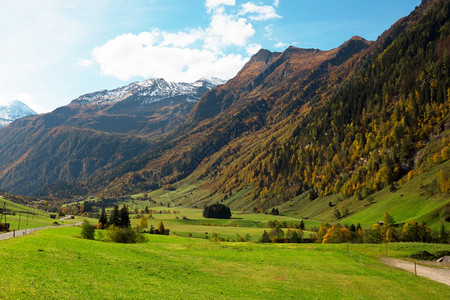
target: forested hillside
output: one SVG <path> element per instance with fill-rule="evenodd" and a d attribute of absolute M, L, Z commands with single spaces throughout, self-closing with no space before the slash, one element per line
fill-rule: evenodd
<path fill-rule="evenodd" d="M 411 177 L 449 159 L 449 98 L 449 3 L 445 1 L 426 1 L 409 16 L 399 21 L 372 44 L 356 36 L 339 48 L 327 52 L 290 48 L 278 55 L 264 50 L 255 56 L 236 77 L 224 85 L 209 92 L 197 103 L 187 123 L 169 138 L 159 150 L 136 159 L 111 172 L 113 181 L 103 177 L 100 185 L 108 184 L 107 192 L 114 194 L 123 191 L 140 191 L 152 184 L 160 186 L 173 183 L 194 172 L 198 178 L 208 179 L 208 187 L 223 194 L 249 186 L 252 191 L 249 199 L 263 207 L 271 207 L 306 191 L 310 192 L 311 198 L 342 192 L 345 197 L 356 195 L 361 199 L 388 185 L 394 185 L 404 175 Z"/>
<path fill-rule="evenodd" d="M 253 187 L 252 199 L 259 199 L 266 207 L 277 204 L 311 189 L 311 197 L 342 192 L 344 196 L 349 197 L 355 194 L 361 199 L 388 185 L 393 184 L 405 174 L 410 178 L 450 158 L 449 75 L 450 18 L 448 1 L 439 1 L 418 23 L 397 35 L 394 39 L 386 38 L 362 64 L 352 77 L 341 84 L 330 98 L 298 118 L 294 117 L 288 126 L 293 128 L 288 137 L 283 139 L 275 133 L 259 143 L 260 147 L 255 147 L 251 155 L 246 151 L 241 151 L 240 159 L 221 163 L 217 175 L 221 189 L 225 192 L 248 185 Z M 216 160 L 226 160 L 227 152 Z M 442 182 L 443 190 L 446 184 Z"/>

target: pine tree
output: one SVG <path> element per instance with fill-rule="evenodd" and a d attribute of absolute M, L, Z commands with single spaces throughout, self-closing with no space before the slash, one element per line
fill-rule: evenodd
<path fill-rule="evenodd" d="M 444 244 L 447 243 L 448 243 L 448 234 L 445 229 L 444 223 L 442 223 L 440 231 L 440 242 Z"/>
<path fill-rule="evenodd" d="M 101 223 L 103 227 L 107 227 L 105 226 L 109 223 L 108 222 L 105 209 L 103 206 L 99 220 L 99 223 Z"/>
<path fill-rule="evenodd" d="M 271 240 L 266 230 L 265 229 L 259 241 L 263 243 L 270 243 L 271 241 Z"/>
<path fill-rule="evenodd" d="M 110 217 L 108 223 L 110 225 L 118 226 L 120 225 L 119 208 L 117 204 L 116 203 L 112 211 L 111 212 Z"/>
<path fill-rule="evenodd" d="M 305 225 L 303 220 L 301 220 L 299 228 L 303 230 L 305 230 Z"/>
<path fill-rule="evenodd" d="M 130 226 L 130 219 L 127 205 L 124 204 L 124 205 L 120 211 L 119 214 L 120 223 L 119 224 L 120 227 L 126 228 Z"/>

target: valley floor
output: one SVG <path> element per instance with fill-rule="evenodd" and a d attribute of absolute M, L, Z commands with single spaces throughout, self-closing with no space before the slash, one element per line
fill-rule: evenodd
<path fill-rule="evenodd" d="M 385 265 L 378 259 L 385 254 L 385 245 L 350 244 L 348 253 L 346 244 L 323 245 L 318 244 L 213 243 L 207 240 L 174 236 L 148 235 L 148 243 L 129 245 L 79 239 L 81 228 L 67 227 L 39 231 L 26 236 L 0 242 L 0 279 L 0 295 L 7 299 L 137 299 L 145 298 L 184 299 L 422 299 L 448 299 L 450 287 Z M 400 258 L 422 250 L 433 251 L 450 249 L 448 245 L 399 243 L 389 245 L 389 256 Z"/>

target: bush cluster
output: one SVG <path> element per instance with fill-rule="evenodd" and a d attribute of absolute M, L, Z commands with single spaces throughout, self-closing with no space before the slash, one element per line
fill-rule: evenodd
<path fill-rule="evenodd" d="M 203 217 L 208 218 L 227 219 L 231 218 L 231 213 L 230 208 L 224 205 L 224 204 L 217 203 L 209 206 L 205 206 L 204 209 L 203 213 Z"/>

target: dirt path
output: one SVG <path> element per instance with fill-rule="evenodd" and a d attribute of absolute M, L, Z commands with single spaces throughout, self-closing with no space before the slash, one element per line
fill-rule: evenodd
<path fill-rule="evenodd" d="M 38 230 L 53 228 L 64 227 L 73 226 L 77 226 L 81 224 L 81 222 L 77 222 L 79 223 L 68 224 L 64 225 L 50 226 L 34 228 L 19 230 L 0 234 L 0 240 L 3 240 L 12 238 L 26 235 Z"/>
<path fill-rule="evenodd" d="M 446 284 L 446 285 L 450 286 L 450 268 L 446 267 L 428 267 L 416 264 L 417 275 L 442 283 Z M 414 262 L 406 261 L 398 259 L 390 258 L 381 258 L 380 261 L 387 265 L 407 271 L 414 273 L 415 269 Z"/>

